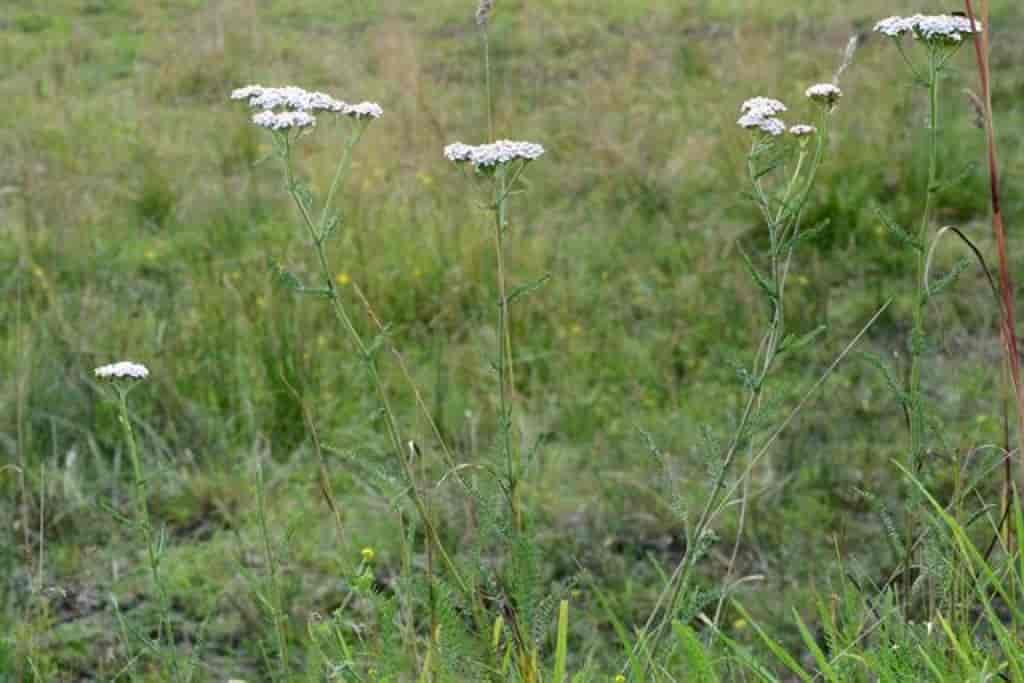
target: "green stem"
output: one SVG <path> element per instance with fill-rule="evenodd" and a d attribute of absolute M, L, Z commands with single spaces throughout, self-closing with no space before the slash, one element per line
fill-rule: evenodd
<path fill-rule="evenodd" d="M 160 556 L 148 510 L 148 485 L 130 420 L 127 402 L 128 388 L 117 386 L 116 390 L 119 398 L 119 418 L 128 448 L 133 474 L 133 501 L 135 509 L 135 522 L 142 532 L 146 549 L 150 575 L 157 598 L 159 612 L 156 642 L 158 648 L 162 648 L 165 637 L 170 638 L 169 597 L 162 582 L 160 571 Z M 171 655 L 170 662 L 174 680 L 180 679 L 177 658 Z"/>
<path fill-rule="evenodd" d="M 926 254 L 923 247 L 918 249 L 915 274 L 913 325 L 910 342 L 911 367 L 908 385 L 910 432 L 910 444 L 909 463 L 910 471 L 917 472 L 922 461 L 924 448 L 924 415 L 922 393 L 922 364 L 925 340 L 925 317 L 927 301 L 926 264 Z M 926 244 L 931 220 L 934 193 L 937 181 L 938 128 L 939 122 L 938 95 L 938 82 L 939 66 L 936 53 L 933 48 L 929 53 L 928 87 L 929 93 L 929 166 L 923 211 L 917 238 L 919 246 Z M 911 570 L 914 562 L 913 544 L 916 533 L 917 515 L 912 508 L 906 531 L 906 554 L 904 570 L 904 601 L 909 610 L 912 584 Z"/>
<path fill-rule="evenodd" d="M 514 387 L 513 362 L 509 310 L 506 283 L 504 256 L 504 232 L 506 225 L 506 205 L 508 193 L 506 170 L 503 165 L 496 173 L 494 210 L 495 218 L 494 240 L 497 266 L 497 279 L 500 299 L 496 333 L 498 349 L 497 367 L 498 371 L 500 424 L 502 449 L 506 464 L 509 494 L 512 516 L 517 531 L 523 531 L 523 521 L 518 499 L 518 483 L 521 465 L 516 457 L 517 450 L 513 447 L 511 439 L 512 423 L 512 402 Z"/>
<path fill-rule="evenodd" d="M 353 131 L 344 149 L 342 158 L 337 167 L 324 204 L 318 226 L 319 233 L 322 237 L 325 230 L 329 211 L 338 188 L 343 177 L 347 177 L 351 165 L 352 151 L 360 139 L 366 127 L 363 123 L 357 122 Z"/>

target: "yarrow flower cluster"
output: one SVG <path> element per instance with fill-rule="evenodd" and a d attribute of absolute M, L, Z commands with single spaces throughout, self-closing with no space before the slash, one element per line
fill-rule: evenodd
<path fill-rule="evenodd" d="M 827 105 L 830 107 L 834 106 L 842 96 L 842 92 L 840 88 L 832 83 L 820 83 L 810 86 L 805 92 L 806 97 L 816 102 Z"/>
<path fill-rule="evenodd" d="M 247 100 L 250 107 L 263 111 L 253 116 L 253 122 L 257 125 L 273 130 L 286 130 L 292 128 L 303 128 L 315 125 L 314 112 L 329 112 L 336 113 L 360 120 L 365 119 L 379 119 L 383 114 L 383 109 L 375 102 L 364 102 L 357 104 L 349 104 L 326 93 L 315 91 L 311 92 L 296 86 L 289 86 L 274 88 L 257 85 L 249 85 L 233 90 L 230 95 L 231 100 Z"/>
<path fill-rule="evenodd" d="M 106 365 L 95 368 L 94 374 L 97 379 L 109 381 L 122 380 L 141 381 L 149 376 L 149 370 L 144 365 L 129 361 L 124 361 Z"/>
<path fill-rule="evenodd" d="M 741 106 L 741 112 L 745 114 L 759 113 L 767 116 L 771 116 L 788 110 L 786 106 L 779 100 L 759 96 L 746 100 Z"/>
<path fill-rule="evenodd" d="M 746 100 L 741 106 L 741 116 L 736 123 L 743 128 L 750 130 L 757 130 L 774 137 L 782 135 L 786 130 L 786 124 L 775 115 L 787 111 L 787 107 L 781 102 L 774 99 L 762 97 L 756 97 Z"/>
<path fill-rule="evenodd" d="M 371 102 L 363 102 L 361 103 L 352 105 L 346 104 L 343 109 L 342 113 L 353 118 L 360 119 L 368 118 L 379 119 L 383 114 L 383 110 L 377 103 Z"/>
<path fill-rule="evenodd" d="M 259 126 L 267 129 L 276 131 L 287 130 L 294 128 L 305 128 L 314 126 L 317 123 L 315 117 L 303 111 L 287 111 L 283 112 L 263 111 L 254 115 L 252 118 L 253 123 Z"/>
<path fill-rule="evenodd" d="M 493 143 L 480 145 L 469 145 L 459 142 L 447 145 L 444 149 L 444 155 L 450 161 L 457 163 L 470 162 L 478 169 L 491 168 L 518 160 L 526 162 L 533 161 L 541 157 L 546 152 L 541 144 L 523 141 L 499 140 Z"/>
<path fill-rule="evenodd" d="M 801 124 L 793 125 L 789 130 L 790 134 L 799 138 L 807 137 L 813 135 L 817 132 L 817 128 L 813 125 Z"/>
<path fill-rule="evenodd" d="M 877 22 L 873 30 L 889 37 L 898 38 L 907 33 L 912 33 L 914 37 L 925 42 L 958 44 L 962 42 L 964 36 L 984 30 L 982 24 L 967 17 L 951 15 L 925 15 L 917 14 L 909 17 L 892 16 Z"/>

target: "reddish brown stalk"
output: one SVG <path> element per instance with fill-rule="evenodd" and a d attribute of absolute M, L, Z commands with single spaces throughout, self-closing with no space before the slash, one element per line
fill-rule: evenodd
<path fill-rule="evenodd" d="M 999 170 L 991 98 L 989 52 L 989 21 L 988 0 L 981 0 L 982 15 L 984 30 L 973 34 L 982 92 L 983 111 L 987 138 L 993 230 L 997 246 L 999 261 L 999 278 L 1003 312 L 1001 330 L 1010 377 L 1016 400 L 1018 421 L 1018 459 L 1024 454 L 1024 393 L 1022 389 L 1020 363 L 1015 326 L 1015 310 L 1014 291 L 1008 256 L 1006 231 L 1001 208 Z M 965 0 L 966 12 L 973 25 L 976 19 L 972 0 Z M 1009 498 L 1011 478 L 1008 474 L 1007 478 L 1006 505 L 1010 504 Z M 1018 477 L 1022 474 L 1018 464 Z"/>

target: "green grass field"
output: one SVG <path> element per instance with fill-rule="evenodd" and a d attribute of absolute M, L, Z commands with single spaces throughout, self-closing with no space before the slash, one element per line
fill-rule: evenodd
<path fill-rule="evenodd" d="M 247 83 L 292 84 L 383 105 L 386 115 L 367 130 L 341 201 L 345 224 L 330 247 L 338 287 L 368 330 L 357 285 L 401 351 L 431 416 L 462 463 L 487 458 L 499 431 L 492 364 L 497 293 L 488 221 L 440 150 L 452 141 L 481 142 L 488 136 L 480 45 L 472 0 L 306 0 L 6 0 L 0 20 L 0 446 L 0 681 L 166 680 L 125 651 L 124 629 L 148 629 L 155 610 L 139 542 L 118 518 L 130 509 L 132 482 L 115 406 L 96 385 L 93 367 L 127 357 L 148 364 L 153 378 L 132 392 L 132 417 L 151 476 L 150 515 L 167 532 L 163 566 L 182 654 L 202 640 L 200 681 L 272 680 L 272 629 L 259 598 L 267 574 L 256 494 L 258 470 L 265 480 L 267 523 L 279 554 L 287 626 L 298 644 L 310 623 L 348 603 L 345 580 L 372 547 L 375 584 L 385 592 L 426 561 L 423 536 L 393 492 L 396 476 L 374 394 L 327 308 L 275 286 L 275 264 L 311 280 L 317 269 L 263 134 L 227 93 Z M 740 101 L 763 94 L 802 106 L 804 86 L 832 78 L 851 35 L 861 35 L 806 223 L 825 226 L 802 251 L 786 296 L 791 327 L 799 334 L 826 325 L 818 342 L 788 359 L 766 399 L 764 425 L 778 424 L 885 300 L 895 301 L 750 474 L 743 509 L 733 506 L 714 525 L 719 541 L 697 565 L 701 585 L 735 584 L 733 597 L 778 640 L 800 649 L 794 609 L 813 625 L 845 574 L 880 585 L 899 563 L 888 524 L 900 519 L 912 487 L 897 468 L 909 444 L 903 410 L 871 358 L 883 359 L 900 382 L 906 373 L 913 261 L 878 217 L 877 207 L 904 225 L 915 222 L 927 183 L 924 146 L 927 92 L 913 86 L 897 53 L 870 28 L 891 13 L 958 9 L 868 0 L 682 0 L 498 0 L 490 32 L 497 136 L 540 141 L 549 151 L 528 173 L 529 192 L 513 204 L 507 270 L 513 287 L 548 279 L 513 305 L 518 434 L 537 450 L 523 495 L 541 560 L 537 584 L 571 600 L 570 669 L 610 681 L 622 663 L 616 624 L 642 624 L 685 546 L 680 506 L 695 516 L 707 492 L 707 444 L 727 438 L 737 411 L 741 378 L 767 314 L 739 254 L 765 248 L 743 174 L 749 136 L 735 125 Z M 930 305 L 925 387 L 935 435 L 922 478 L 939 494 L 951 490 L 947 466 L 980 446 L 1006 442 L 998 307 L 974 264 Z M 983 131 L 964 89 L 978 89 L 972 53 L 955 56 L 942 107 L 941 186 L 934 223 L 962 227 L 994 264 Z M 992 3 L 993 89 L 1014 273 L 1022 273 L 1024 138 L 1024 10 L 1011 0 Z M 432 431 L 394 360 L 380 363 L 400 422 L 421 448 L 423 477 L 436 484 L 445 472 Z M 324 193 L 342 142 L 339 131 L 326 124 L 301 149 L 300 167 Z M 473 544 L 474 530 L 454 489 L 438 483 L 434 495 L 442 538 L 456 552 Z M 749 621 L 728 604 L 721 628 L 731 639 L 760 648 Z M 342 522 L 340 529 L 320 490 L 316 441 L 322 446 Z M 950 239 L 936 250 L 936 271 L 953 269 L 964 251 Z M 998 503 L 998 471 L 981 487 Z"/>

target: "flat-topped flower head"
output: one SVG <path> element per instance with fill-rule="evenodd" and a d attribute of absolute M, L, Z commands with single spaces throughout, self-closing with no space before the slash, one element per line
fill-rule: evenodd
<path fill-rule="evenodd" d="M 492 143 L 474 146 L 458 142 L 448 145 L 444 149 L 444 154 L 447 159 L 456 163 L 470 162 L 478 169 L 492 169 L 498 166 L 518 161 L 527 162 L 533 161 L 541 157 L 546 151 L 542 145 L 536 143 L 524 141 L 500 140 Z"/>
<path fill-rule="evenodd" d="M 748 130 L 756 130 L 773 137 L 778 137 L 786 132 L 786 124 L 780 119 L 766 114 L 762 111 L 755 111 L 746 113 L 738 119 L 737 124 L 741 127 Z"/>
<path fill-rule="evenodd" d="M 345 115 L 357 119 L 379 119 L 383 114 L 383 110 L 380 105 L 374 102 L 369 102 L 365 101 L 357 104 L 346 104 L 341 112 Z"/>
<path fill-rule="evenodd" d="M 980 22 L 972 22 L 968 17 L 945 15 L 937 15 L 931 16 L 917 15 L 917 22 L 915 26 L 915 35 L 920 39 L 926 42 L 953 43 L 961 43 L 965 35 L 969 35 L 982 30 Z"/>
<path fill-rule="evenodd" d="M 251 118 L 254 124 L 272 131 L 282 131 L 312 127 L 316 124 L 316 118 L 304 111 L 287 111 L 281 112 L 263 111 L 256 114 Z"/>
<path fill-rule="evenodd" d="M 94 374 L 97 379 L 108 381 L 127 381 L 136 382 L 145 379 L 149 376 L 149 370 L 144 365 L 129 361 L 124 361 L 106 365 L 95 368 Z"/>
<path fill-rule="evenodd" d="M 232 100 L 247 100 L 251 108 L 269 111 L 281 109 L 295 111 L 327 111 L 340 113 L 347 106 L 345 102 L 337 99 L 326 93 L 317 91 L 311 92 L 296 86 L 288 86 L 276 88 L 271 88 L 258 85 L 250 85 L 232 91 L 230 96 Z"/>
<path fill-rule="evenodd" d="M 981 23 L 962 16 L 952 15 L 927 15 L 917 14 L 909 17 L 892 16 L 877 22 L 874 28 L 876 32 L 897 39 L 909 32 L 917 39 L 932 44 L 960 44 L 965 36 L 984 30 Z"/>
<path fill-rule="evenodd" d="M 834 84 L 830 83 L 821 83 L 810 86 L 805 92 L 805 95 L 813 101 L 833 108 L 842 96 L 842 92 L 840 88 Z"/>
<path fill-rule="evenodd" d="M 813 125 L 801 124 L 797 124 L 789 128 L 789 133 L 795 137 L 800 138 L 806 138 L 812 136 L 817 132 L 817 128 Z"/>
<path fill-rule="evenodd" d="M 760 114 L 766 117 L 770 117 L 782 112 L 787 111 L 787 107 L 780 101 L 775 99 L 758 96 L 747 100 L 741 105 L 741 114 Z"/>

